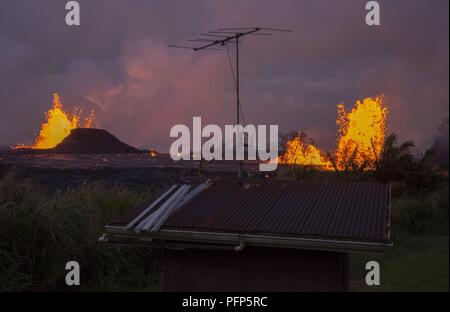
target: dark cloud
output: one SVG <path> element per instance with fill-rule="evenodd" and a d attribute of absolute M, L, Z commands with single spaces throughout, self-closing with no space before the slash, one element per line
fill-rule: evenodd
<path fill-rule="evenodd" d="M 60 91 L 67 109 L 76 106 L 85 110 L 95 109 L 101 125 L 129 143 L 166 149 L 170 146 L 169 129 L 175 123 L 190 123 L 192 115 L 202 115 L 204 122 L 229 123 L 234 122 L 234 94 L 226 51 L 197 53 L 167 48 L 167 44 L 194 37 L 202 31 L 227 26 L 258 26 L 291 28 L 293 33 L 278 33 L 270 37 L 247 37 L 241 50 L 242 100 L 246 121 L 253 123 L 279 124 L 281 130 L 301 129 L 312 135 L 326 149 L 331 149 L 335 141 L 336 104 L 344 101 L 349 108 L 356 99 L 383 93 L 390 108 L 389 129 L 398 133 L 403 140 L 414 139 L 422 150 L 429 145 L 441 119 L 448 114 L 448 1 L 400 0 L 381 1 L 381 27 L 367 27 L 364 22 L 366 1 L 355 0 L 341 1 L 256 0 L 236 1 L 157 1 L 81 0 L 81 27 L 65 27 L 65 0 L 39 1 L 3 0 L 0 4 L 0 143 L 31 142 L 51 101 L 51 92 Z"/>

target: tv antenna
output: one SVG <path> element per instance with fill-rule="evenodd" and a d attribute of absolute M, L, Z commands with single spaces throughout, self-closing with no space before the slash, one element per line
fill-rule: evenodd
<path fill-rule="evenodd" d="M 232 28 L 220 28 L 214 31 L 209 31 L 200 35 L 204 37 L 187 40 L 190 42 L 198 42 L 199 46 L 168 45 L 168 47 L 175 48 L 190 49 L 196 52 L 206 50 L 221 50 L 221 47 L 225 46 L 229 43 L 236 43 L 236 74 L 232 73 L 235 85 L 236 95 L 236 120 L 239 132 L 240 120 L 240 113 L 241 109 L 240 102 L 239 66 L 239 44 L 241 44 L 240 38 L 249 35 L 270 36 L 274 32 L 293 32 L 287 29 L 254 27 L 248 27 L 242 28 L 234 27 Z M 238 178 L 241 179 L 242 177 L 241 161 L 238 159 Z M 238 132 L 237 137 L 237 141 L 240 140 L 240 135 Z"/>

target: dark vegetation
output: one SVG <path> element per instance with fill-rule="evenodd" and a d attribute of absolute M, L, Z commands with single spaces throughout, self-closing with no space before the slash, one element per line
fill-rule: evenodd
<path fill-rule="evenodd" d="M 106 290 L 151 288 L 160 283 L 161 275 L 161 251 L 143 247 L 107 245 L 97 241 L 103 226 L 114 217 L 159 191 L 158 184 L 140 192 L 131 191 L 123 187 L 105 187 L 100 184 L 86 184 L 49 194 L 28 180 L 19 178 L 15 172 L 11 171 L 0 179 L 0 290 L 64 290 L 65 263 L 70 260 L 78 261 L 82 269 L 82 280 L 81 289 Z"/>
<path fill-rule="evenodd" d="M 140 246 L 124 246 L 105 244 L 98 241 L 104 225 L 118 215 L 157 194 L 167 185 L 177 181 L 182 177 L 209 174 L 203 170 L 194 171 L 165 168 L 84 170 L 12 167 L 0 164 L 0 290 L 18 291 L 68 290 L 64 283 L 65 263 L 70 260 L 77 260 L 81 266 L 81 286 L 76 290 L 159 290 L 163 276 L 163 250 Z M 341 179 L 347 181 L 376 181 L 392 184 L 392 235 L 395 247 L 384 255 L 355 254 L 351 258 L 352 290 L 375 290 L 363 285 L 365 276 L 364 265 L 369 260 L 378 260 L 382 269 L 382 286 L 374 289 L 389 290 L 448 290 L 448 193 L 448 119 L 447 130 L 439 133 L 432 148 L 419 156 L 413 155 L 411 142 L 399 143 L 395 135 L 388 136 L 383 152 L 380 156 L 373 171 L 352 170 L 331 172 L 323 172 L 313 168 L 300 166 L 279 168 L 277 179 Z"/>

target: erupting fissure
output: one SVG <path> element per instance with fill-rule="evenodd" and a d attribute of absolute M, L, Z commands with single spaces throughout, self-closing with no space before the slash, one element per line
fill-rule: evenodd
<path fill-rule="evenodd" d="M 386 131 L 386 124 L 388 113 L 388 109 L 382 96 L 378 96 L 374 98 L 366 98 L 361 101 L 358 100 L 355 105 L 350 111 L 346 111 L 343 103 L 337 104 L 338 112 L 338 116 L 336 120 L 338 131 L 337 133 L 338 137 L 336 150 L 332 154 L 326 155 L 317 147 L 312 144 L 306 144 L 300 135 L 290 140 L 286 144 L 284 154 L 279 157 L 279 162 L 286 164 L 294 164 L 317 167 L 321 169 L 330 170 L 334 168 L 338 170 L 343 170 L 350 167 L 362 167 L 365 169 L 373 169 L 376 161 L 379 157 L 382 151 L 385 139 Z"/>
<path fill-rule="evenodd" d="M 53 93 L 53 104 L 51 109 L 47 111 L 45 121 L 41 126 L 40 132 L 37 136 L 33 145 L 29 146 L 22 145 L 20 146 L 16 146 L 16 148 L 22 148 L 45 149 L 52 148 L 64 140 L 63 139 L 69 135 L 72 129 L 84 127 L 84 128 L 92 128 L 96 122 L 95 119 L 95 115 L 94 111 L 91 111 L 90 116 L 85 121 L 84 126 L 80 125 L 81 110 L 77 110 L 72 114 L 70 115 L 65 112 L 58 93 Z"/>

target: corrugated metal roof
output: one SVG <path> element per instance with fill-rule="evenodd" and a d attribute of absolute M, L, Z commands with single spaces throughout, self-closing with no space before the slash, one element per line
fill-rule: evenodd
<path fill-rule="evenodd" d="M 387 228 L 389 200 L 389 188 L 385 185 L 374 183 L 300 182 L 283 182 L 275 180 L 266 180 L 243 185 L 232 181 L 224 181 L 216 182 L 169 218 L 163 226 L 167 228 L 186 229 L 210 231 L 280 235 L 288 235 L 309 237 L 342 238 L 354 240 L 380 241 L 387 240 Z"/>
<path fill-rule="evenodd" d="M 173 229 L 209 232 L 217 232 L 270 235 L 376 242 L 388 242 L 389 206 L 390 202 L 389 186 L 376 183 L 364 183 L 284 181 L 275 179 L 254 180 L 244 184 L 232 179 L 213 181 L 207 188 L 192 199 L 177 209 L 163 224 L 162 229 Z M 132 219 L 131 215 L 137 216 L 140 211 L 134 212 L 120 218 L 113 225 L 123 224 Z"/>
<path fill-rule="evenodd" d="M 129 210 L 119 217 L 113 220 L 110 225 L 115 226 L 121 227 L 125 227 L 142 213 L 151 205 L 155 202 L 155 198 L 152 198 L 145 201 L 139 205 Z M 162 204 L 174 193 L 179 189 L 180 185 L 175 185 L 177 186 L 171 188 L 167 191 L 167 195 L 166 193 L 162 194 L 163 200 L 143 214 L 142 219 L 148 216 L 152 213 L 159 209 Z"/>

